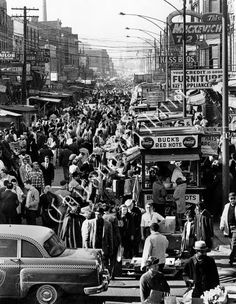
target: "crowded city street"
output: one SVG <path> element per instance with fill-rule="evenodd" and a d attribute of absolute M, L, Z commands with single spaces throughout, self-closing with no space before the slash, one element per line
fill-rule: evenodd
<path fill-rule="evenodd" d="M 0 0 L 0 265 L 0 302 L 4 304 L 64 304 L 68 303 L 97 304 L 236 304 L 236 111 L 235 0 L 108 0 L 69 1 L 55 0 Z M 138 31 L 138 37 L 129 34 Z"/>

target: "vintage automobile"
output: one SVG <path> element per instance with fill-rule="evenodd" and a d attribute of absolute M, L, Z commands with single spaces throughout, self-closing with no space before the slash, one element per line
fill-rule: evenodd
<path fill-rule="evenodd" d="M 0 225 L 0 298 L 30 298 L 30 303 L 49 304 L 53 304 L 57 303 L 63 294 L 78 295 L 89 295 L 99 293 L 108 289 L 109 279 L 109 273 L 104 267 L 102 259 L 102 251 L 99 249 L 67 249 L 52 229 L 40 226 L 18 225 Z"/>

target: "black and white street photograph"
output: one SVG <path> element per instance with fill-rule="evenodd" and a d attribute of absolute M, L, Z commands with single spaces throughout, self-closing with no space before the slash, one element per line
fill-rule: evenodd
<path fill-rule="evenodd" d="M 235 26 L 236 0 L 0 0 L 0 304 L 236 304 L 236 30 Z"/>

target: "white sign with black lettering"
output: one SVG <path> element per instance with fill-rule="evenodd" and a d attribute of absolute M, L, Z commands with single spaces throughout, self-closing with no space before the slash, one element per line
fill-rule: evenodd
<path fill-rule="evenodd" d="M 186 204 L 190 203 L 193 204 L 198 204 L 200 201 L 200 194 L 199 194 L 193 193 L 195 194 L 186 194 L 185 197 Z M 149 202 L 153 202 L 152 194 L 144 194 L 144 204 L 148 203 Z M 173 194 L 168 194 L 166 198 L 166 201 L 171 202 L 169 201 L 173 201 Z"/>
<path fill-rule="evenodd" d="M 186 73 L 186 85 L 187 89 L 204 89 L 211 88 L 213 84 L 214 80 L 215 80 L 222 77 L 223 73 L 222 69 L 217 69 L 201 70 L 194 69 L 196 70 L 187 70 Z M 171 88 L 174 89 L 182 89 L 183 85 L 183 71 L 181 70 L 172 70 L 171 73 Z"/>
<path fill-rule="evenodd" d="M 177 136 L 168 136 L 148 137 L 143 137 L 143 138 L 140 144 L 140 148 L 143 149 L 170 149 L 189 148 L 197 148 L 198 146 L 198 136 L 196 135 L 190 135 L 186 136 L 180 135 L 182 136 L 175 135 Z"/>

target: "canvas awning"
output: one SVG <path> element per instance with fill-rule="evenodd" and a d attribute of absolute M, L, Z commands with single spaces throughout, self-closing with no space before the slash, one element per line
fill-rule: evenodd
<path fill-rule="evenodd" d="M 9 111 L 1 109 L 0 110 L 0 116 L 5 116 L 3 117 L 8 116 L 10 116 L 19 117 L 23 115 Z"/>
<path fill-rule="evenodd" d="M 32 99 L 36 100 L 46 102 L 44 103 L 49 102 L 57 103 L 61 102 L 61 99 L 57 98 L 44 97 L 34 96 L 30 96 L 32 97 L 28 97 L 32 100 Z"/>

